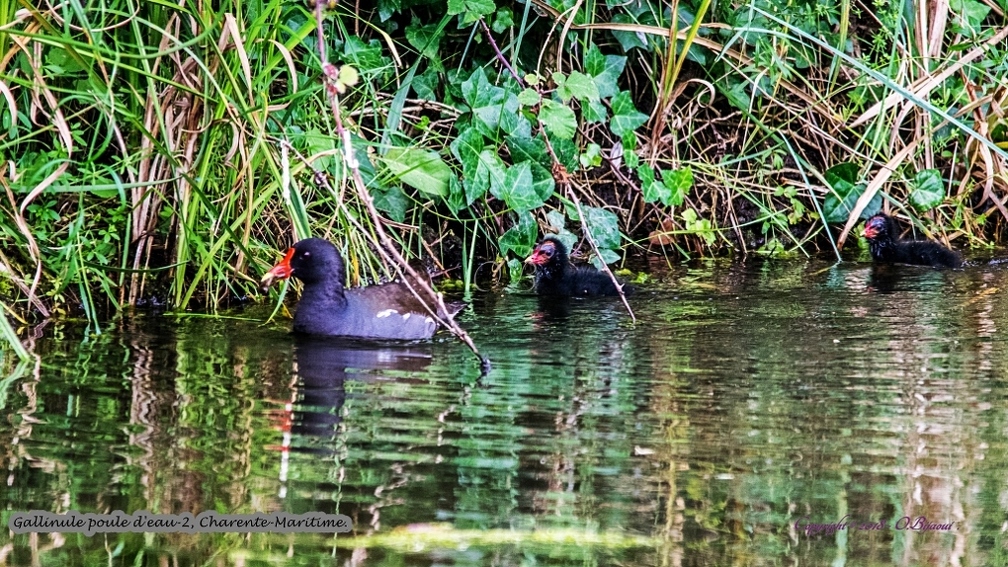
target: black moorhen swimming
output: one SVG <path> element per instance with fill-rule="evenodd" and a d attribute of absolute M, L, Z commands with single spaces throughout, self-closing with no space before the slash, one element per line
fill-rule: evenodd
<path fill-rule="evenodd" d="M 956 252 L 949 249 L 936 242 L 930 241 L 903 240 L 898 238 L 899 228 L 894 218 L 880 212 L 867 220 L 863 234 L 868 241 L 872 258 L 877 262 L 900 263 L 937 267 L 956 268 L 961 267 L 963 263 L 961 256 Z"/>
<path fill-rule="evenodd" d="M 431 338 L 439 326 L 403 283 L 395 282 L 348 290 L 344 288 L 345 274 L 343 259 L 334 245 L 322 239 L 310 238 L 298 242 L 286 252 L 286 256 L 263 277 L 261 284 L 265 290 L 276 280 L 297 277 L 304 285 L 292 326 L 295 332 L 316 335 L 384 339 L 413 340 Z M 448 313 L 439 313 L 440 318 L 452 317 L 460 308 Z"/>
<path fill-rule="evenodd" d="M 553 236 L 546 236 L 535 248 L 525 262 L 535 265 L 535 288 L 538 295 L 543 296 L 577 297 L 598 296 L 618 296 L 619 292 L 608 275 L 589 266 L 577 267 L 570 264 L 566 247 L 559 239 Z M 624 293 L 628 295 L 633 291 L 630 286 L 624 284 Z"/>

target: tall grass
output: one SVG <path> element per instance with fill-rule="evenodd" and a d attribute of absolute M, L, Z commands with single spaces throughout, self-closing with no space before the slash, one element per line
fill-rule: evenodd
<path fill-rule="evenodd" d="M 965 245 L 1002 237 L 1008 219 L 1003 78 L 1008 69 L 1001 8 L 971 0 L 950 7 L 914 4 L 906 11 L 844 0 L 813 5 L 756 1 L 731 5 L 706 1 L 645 2 L 609 7 L 600 3 L 430 3 L 411 6 L 382 2 L 357 14 L 341 2 L 322 17 L 320 46 L 314 5 L 260 0 L 203 4 L 119 0 L 34 6 L 0 1 L 0 239 L 1 293 L 20 316 L 80 310 L 92 320 L 123 306 L 163 302 L 176 309 L 213 308 L 253 294 L 259 274 L 289 242 L 310 234 L 332 239 L 346 252 L 351 283 L 379 280 L 397 273 L 380 236 L 409 257 L 426 257 L 469 288 L 481 281 L 518 281 L 522 257 L 542 231 L 557 232 L 600 265 L 618 262 L 624 249 L 670 249 L 681 258 L 727 250 L 773 254 L 831 252 L 837 256 L 859 218 L 883 206 L 911 217 L 922 227 Z M 334 114 L 324 58 L 361 76 L 338 100 L 340 115 Z M 361 163 L 357 180 L 347 161 Z"/>

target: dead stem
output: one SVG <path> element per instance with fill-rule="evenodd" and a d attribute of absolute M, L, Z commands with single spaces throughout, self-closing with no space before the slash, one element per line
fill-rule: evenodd
<path fill-rule="evenodd" d="M 420 303 L 437 322 L 446 328 L 466 345 L 480 361 L 481 368 L 485 373 L 490 367 L 490 359 L 481 355 L 471 338 L 453 319 L 444 303 L 443 295 L 438 293 L 413 269 L 399 252 L 394 243 L 385 230 L 384 221 L 376 209 L 359 171 L 359 165 L 352 146 L 350 132 L 344 128 L 337 92 L 326 85 L 328 92 L 337 134 L 343 147 L 343 159 L 350 171 L 353 185 L 360 201 L 364 204 L 373 223 L 379 242 L 355 220 L 351 214 L 346 216 L 394 269 L 402 281 Z M 331 65 L 327 59 L 322 26 L 322 8 L 325 2 L 317 2 L 316 7 L 318 45 L 322 68 Z M 318 182 L 328 183 L 327 179 L 317 171 L 313 178 Z M 323 81 L 328 81 L 328 75 L 323 72 Z M 445 313 L 447 317 L 441 318 L 438 313 Z"/>

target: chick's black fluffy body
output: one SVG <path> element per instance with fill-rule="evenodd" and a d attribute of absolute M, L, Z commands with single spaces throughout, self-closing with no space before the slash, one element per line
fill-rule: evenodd
<path fill-rule="evenodd" d="M 963 262 L 961 257 L 958 253 L 932 241 L 904 240 L 899 238 L 899 228 L 894 218 L 880 213 L 868 219 L 863 235 L 867 238 L 871 255 L 874 261 L 885 263 L 899 263 L 946 268 L 957 268 L 962 266 Z"/>
<path fill-rule="evenodd" d="M 575 267 L 570 263 L 567 250 L 563 243 L 555 237 L 547 236 L 535 248 L 532 254 L 526 261 L 535 265 L 535 290 L 539 296 L 571 297 L 618 296 L 619 292 L 609 276 L 589 266 Z M 624 294 L 632 291 L 628 286 L 624 286 Z"/>

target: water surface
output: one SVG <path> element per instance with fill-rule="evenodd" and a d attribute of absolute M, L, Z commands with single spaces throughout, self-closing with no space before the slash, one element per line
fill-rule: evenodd
<path fill-rule="evenodd" d="M 1008 563 L 1008 376 L 1005 372 L 1008 270 L 994 266 L 946 272 L 920 268 L 798 262 L 750 264 L 713 262 L 671 272 L 630 299 L 639 323 L 633 326 L 618 300 L 554 302 L 516 294 L 480 294 L 460 320 L 494 365 L 484 376 L 466 348 L 447 336 L 410 345 L 300 339 L 287 333 L 288 321 L 261 326 L 271 306 L 257 306 L 222 317 L 136 314 L 109 322 L 99 336 L 73 323 L 49 324 L 34 342 L 42 364 L 17 370 L 7 385 L 0 426 L 6 481 L 0 489 L 4 523 L 16 511 L 149 512 L 320 512 L 346 514 L 355 523 L 352 534 L 50 534 L 0 535 L 0 558 L 13 565 L 938 565 L 1003 565 Z M 843 522 L 844 529 L 809 536 L 807 525 Z M 941 530 L 908 529 L 920 517 Z"/>

